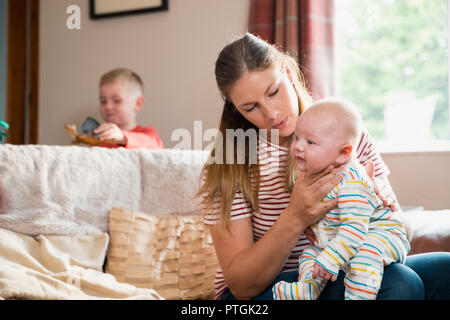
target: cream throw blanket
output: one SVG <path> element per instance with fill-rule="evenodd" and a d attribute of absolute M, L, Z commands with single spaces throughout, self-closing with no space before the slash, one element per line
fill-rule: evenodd
<path fill-rule="evenodd" d="M 200 171 L 207 155 L 204 151 L 181 150 L 173 149 L 151 150 L 140 149 L 136 150 L 111 149 L 95 147 L 28 145 L 24 146 L 0 145 L 0 227 L 33 236 L 42 234 L 67 235 L 100 234 L 108 231 L 108 211 L 114 207 L 121 207 L 154 215 L 175 214 L 201 214 L 197 200 L 192 200 L 198 188 Z"/>
<path fill-rule="evenodd" d="M 89 235 L 76 237 L 62 236 L 39 236 L 35 238 L 0 228 L 0 297 L 6 299 L 147 299 L 162 299 L 153 289 L 141 289 L 124 283 L 120 283 L 110 274 L 102 273 L 102 268 L 108 244 L 108 234 Z"/>

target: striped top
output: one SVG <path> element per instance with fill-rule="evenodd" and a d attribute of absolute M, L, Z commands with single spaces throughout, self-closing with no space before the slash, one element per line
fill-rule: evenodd
<path fill-rule="evenodd" d="M 244 198 L 242 192 L 238 190 L 232 203 L 230 216 L 232 221 L 237 219 L 252 218 L 253 227 L 254 241 L 258 241 L 272 226 L 289 204 L 290 194 L 285 184 L 285 180 L 287 161 L 289 155 L 288 148 L 272 144 L 263 138 L 259 136 L 258 147 L 258 160 L 260 168 L 260 182 L 258 199 L 258 203 L 260 211 L 256 212 L 251 206 L 250 202 Z M 369 159 L 373 161 L 375 168 L 375 176 L 382 178 L 388 175 L 390 172 L 375 149 L 372 139 L 368 133 L 364 131 L 355 154 L 362 165 L 366 164 Z M 303 234 L 292 250 L 291 254 L 285 262 L 281 271 L 289 271 L 298 269 L 298 257 L 303 250 L 310 243 Z M 216 299 L 220 296 L 227 287 L 221 268 L 216 272 L 215 285 Z M 221 219 L 217 215 L 219 211 L 207 212 L 204 207 L 204 223 L 208 225 L 213 225 L 218 223 Z"/>
<path fill-rule="evenodd" d="M 376 237 L 380 237 L 386 250 L 374 247 L 379 254 L 390 252 L 383 258 L 386 264 L 393 262 L 403 262 L 410 248 L 408 242 L 404 223 L 396 213 L 383 206 L 383 203 L 375 193 L 372 180 L 368 176 L 365 170 L 357 161 L 353 160 L 346 164 L 341 174 L 343 178 L 339 184 L 325 196 L 324 201 L 329 201 L 339 197 L 338 207 L 330 211 L 318 222 L 311 226 L 318 240 L 314 245 L 324 250 L 318 256 L 316 261 L 330 273 L 337 275 L 360 250 L 362 245 L 367 241 L 368 233 Z M 370 254 L 363 252 L 367 257 L 370 262 Z"/>

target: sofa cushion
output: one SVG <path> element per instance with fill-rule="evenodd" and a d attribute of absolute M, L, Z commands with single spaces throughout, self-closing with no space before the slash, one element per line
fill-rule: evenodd
<path fill-rule="evenodd" d="M 439 251 L 450 251 L 450 210 L 439 210 L 435 211 L 427 210 L 414 210 L 405 212 L 405 216 L 409 223 L 410 223 L 413 230 L 413 236 L 411 242 L 411 248 L 410 255 L 421 253 Z"/>
<path fill-rule="evenodd" d="M 155 290 L 149 289 L 137 288 L 128 284 L 118 282 L 112 275 L 104 273 L 102 269 L 107 250 L 109 237 L 107 233 L 96 235 L 74 236 L 47 236 L 41 235 L 33 237 L 9 230 L 0 228 L 0 296 L 6 299 L 71 300 L 86 299 L 162 299 Z"/>
<path fill-rule="evenodd" d="M 155 290 L 163 297 L 167 299 L 212 299 L 214 295 L 214 281 L 215 273 L 218 267 L 218 262 L 208 229 L 203 225 L 202 215 L 163 215 L 155 216 L 121 208 L 112 208 L 109 213 L 110 242 L 107 254 L 106 271 L 115 276 L 118 281 L 128 283 L 140 288 L 150 288 Z"/>

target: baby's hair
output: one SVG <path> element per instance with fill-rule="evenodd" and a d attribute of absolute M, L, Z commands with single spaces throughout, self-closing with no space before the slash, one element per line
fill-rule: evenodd
<path fill-rule="evenodd" d="M 118 68 L 110 71 L 106 73 L 101 77 L 99 85 L 101 86 L 105 84 L 108 84 L 116 82 L 121 81 L 132 87 L 134 89 L 138 90 L 139 94 L 143 96 L 143 82 L 139 75 L 129 69 L 123 68 Z"/>
<path fill-rule="evenodd" d="M 319 113 L 323 112 L 331 117 L 333 116 L 339 121 L 339 125 L 343 130 L 344 136 L 348 143 L 352 144 L 355 149 L 357 147 L 356 143 L 359 141 L 362 123 L 361 116 L 356 106 L 347 100 L 341 98 L 329 97 L 318 101 L 309 107 L 304 113 Z"/>

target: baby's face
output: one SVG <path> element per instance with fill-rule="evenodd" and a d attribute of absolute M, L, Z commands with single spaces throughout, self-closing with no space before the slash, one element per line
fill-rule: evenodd
<path fill-rule="evenodd" d="M 120 81 L 110 83 L 106 83 L 100 86 L 100 113 L 105 122 L 111 122 L 117 124 L 121 129 L 127 127 L 128 124 L 135 121 L 137 109 L 136 108 L 136 94 L 133 94 L 127 84 Z"/>
<path fill-rule="evenodd" d="M 319 114 L 313 113 L 304 113 L 298 118 L 294 134 L 294 140 L 291 146 L 291 155 L 297 163 L 299 170 L 311 173 L 316 173 L 326 168 L 330 165 L 334 165 L 339 153 L 339 144 L 336 139 L 336 129 L 339 129 L 337 123 L 331 119 L 324 119 Z"/>

